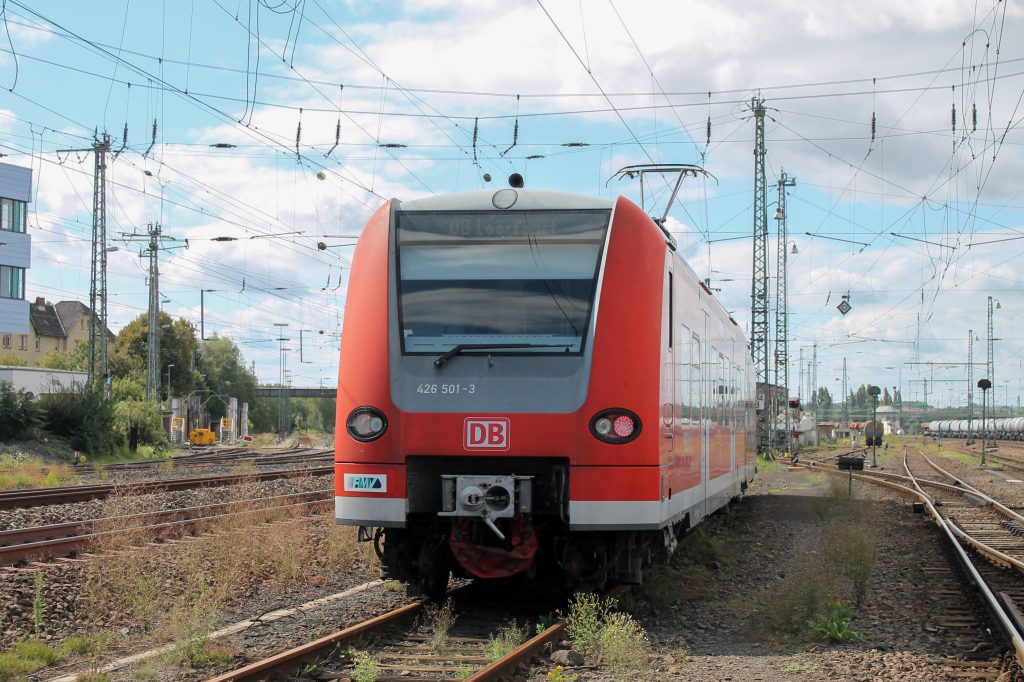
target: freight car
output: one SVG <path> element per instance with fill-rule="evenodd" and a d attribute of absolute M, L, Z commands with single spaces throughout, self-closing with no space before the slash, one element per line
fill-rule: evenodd
<path fill-rule="evenodd" d="M 883 443 L 884 431 L 884 427 L 882 423 L 878 421 L 869 421 L 863 424 L 863 432 L 865 436 L 865 445 L 869 447 L 876 446 L 881 446 Z"/>
<path fill-rule="evenodd" d="M 969 420 L 942 420 L 927 422 L 921 425 L 927 435 L 951 438 L 981 438 L 1003 440 L 1024 440 L 1024 417 L 1004 418 L 987 418 L 983 420 L 979 417 Z"/>
<path fill-rule="evenodd" d="M 483 578 L 555 573 L 576 585 L 598 586 L 610 581 L 640 583 L 643 567 L 671 553 L 683 533 L 742 493 L 754 473 L 754 369 L 741 329 L 675 250 L 673 238 L 634 203 L 517 187 L 387 202 L 370 218 L 355 249 L 345 310 L 337 402 L 336 523 L 359 526 L 358 538 L 375 543 L 385 577 L 406 580 L 412 590 L 439 594 L 452 573 Z"/>

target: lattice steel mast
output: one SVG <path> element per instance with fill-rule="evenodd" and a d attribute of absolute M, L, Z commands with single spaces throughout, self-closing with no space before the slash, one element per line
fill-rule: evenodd
<path fill-rule="evenodd" d="M 152 401 L 158 401 L 160 397 L 161 356 L 160 351 L 160 319 L 159 315 L 160 307 L 158 258 L 161 229 L 159 224 L 149 224 L 149 243 L 148 247 L 149 265 L 149 295 L 147 349 L 147 370 L 146 399 Z"/>
<path fill-rule="evenodd" d="M 789 386 L 788 381 L 788 295 L 787 288 L 788 270 L 787 229 L 786 188 L 795 186 L 797 179 L 788 177 L 784 170 L 777 182 L 778 198 L 778 210 L 776 214 L 778 228 L 777 245 L 776 337 L 775 362 L 775 382 L 777 386 L 784 389 L 785 437 L 786 450 L 792 453 L 790 412 L 788 405 Z"/>
<path fill-rule="evenodd" d="M 769 380 L 768 348 L 769 342 L 768 303 L 768 273 L 765 150 L 765 130 L 764 126 L 765 110 L 763 97 L 758 96 L 751 99 L 751 107 L 754 113 L 755 128 L 753 256 L 751 302 L 751 352 L 755 366 L 756 380 L 760 393 L 758 403 L 758 431 L 757 436 L 758 452 L 771 459 L 769 435 L 773 426 L 769 424 L 771 395 L 768 384 Z"/>
<path fill-rule="evenodd" d="M 973 372 L 973 341 L 974 339 L 973 330 L 969 330 L 968 335 L 967 389 L 968 419 L 968 433 L 967 444 L 973 444 L 973 391 L 974 387 Z"/>
<path fill-rule="evenodd" d="M 993 308 L 993 297 L 988 295 L 987 302 L 988 311 L 987 318 L 987 378 L 994 390 L 996 386 L 996 381 L 994 375 L 994 343 Z M 992 400 L 989 406 L 994 406 L 996 401 Z M 992 414 L 996 414 L 993 409 Z"/>

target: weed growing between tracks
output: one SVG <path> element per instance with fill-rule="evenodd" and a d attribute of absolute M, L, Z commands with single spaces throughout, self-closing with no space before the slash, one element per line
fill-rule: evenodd
<path fill-rule="evenodd" d="M 645 631 L 630 614 L 615 610 L 617 603 L 614 599 L 602 600 L 594 594 L 578 593 L 569 606 L 566 629 L 576 648 L 587 655 L 596 657 L 600 664 L 608 666 L 616 680 L 626 680 L 643 679 L 649 665 L 649 642 Z"/>
<path fill-rule="evenodd" d="M 348 651 L 350 657 L 354 663 L 354 668 L 353 677 L 356 682 L 375 682 L 380 674 L 380 662 L 378 658 L 368 652 L 359 650 L 353 648 Z"/>
<path fill-rule="evenodd" d="M 452 598 L 448 598 L 443 605 L 432 604 L 425 607 L 423 621 L 431 637 L 431 649 L 436 654 L 441 654 L 447 645 L 448 633 L 455 622 L 456 618 L 454 614 Z"/>
<path fill-rule="evenodd" d="M 499 629 L 496 635 L 490 636 L 490 647 L 489 656 L 492 661 L 496 661 L 513 651 L 527 639 L 527 628 L 524 626 L 520 627 L 515 621 L 510 621 Z"/>

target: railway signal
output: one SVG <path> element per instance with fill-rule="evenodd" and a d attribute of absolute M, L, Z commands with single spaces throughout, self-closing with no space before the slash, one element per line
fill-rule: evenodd
<path fill-rule="evenodd" d="M 986 460 L 986 399 L 987 391 L 992 385 L 988 379 L 983 378 L 978 381 L 977 386 L 983 390 L 983 401 L 982 405 L 983 409 L 982 430 L 982 443 L 981 466 L 986 466 Z"/>
<path fill-rule="evenodd" d="M 878 430 L 879 426 L 877 422 L 877 407 L 878 397 L 881 392 L 880 388 L 871 384 L 867 390 L 868 394 L 872 397 L 872 407 L 873 411 L 872 420 L 872 425 L 874 429 Z M 881 435 L 876 432 L 875 434 L 867 435 L 872 445 L 872 463 L 873 467 L 877 467 L 877 457 L 876 457 L 878 441 L 881 439 Z"/>

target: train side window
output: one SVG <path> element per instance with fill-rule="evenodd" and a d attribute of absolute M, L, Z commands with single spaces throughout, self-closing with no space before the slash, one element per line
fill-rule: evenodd
<path fill-rule="evenodd" d="M 673 293 L 673 276 L 671 270 L 668 273 L 668 346 L 671 350 L 673 347 L 674 325 L 674 307 L 673 302 L 674 298 Z"/>
<path fill-rule="evenodd" d="M 702 382 L 702 351 L 700 338 L 695 332 L 692 336 L 691 365 L 691 384 L 694 389 L 694 415 L 698 421 L 704 419 L 704 407 L 706 403 L 705 393 Z"/>
<path fill-rule="evenodd" d="M 680 343 L 676 356 L 678 370 L 677 387 L 677 393 L 680 411 L 678 416 L 686 423 L 692 423 L 692 395 L 691 380 L 692 346 L 690 330 L 684 325 L 680 325 Z"/>

